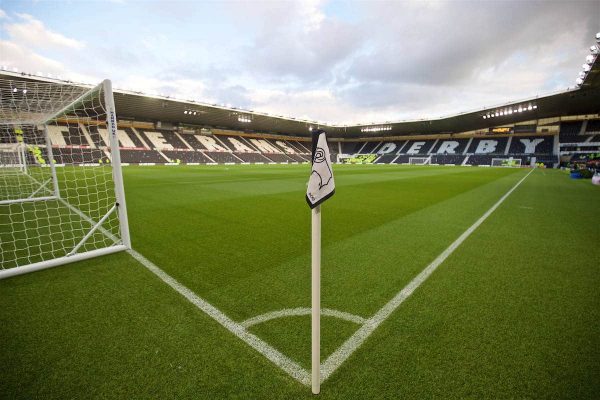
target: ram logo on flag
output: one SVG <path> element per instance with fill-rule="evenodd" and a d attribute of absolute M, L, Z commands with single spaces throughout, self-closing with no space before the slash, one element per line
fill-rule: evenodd
<path fill-rule="evenodd" d="M 315 208 L 330 197 L 335 193 L 335 186 L 331 164 L 331 160 L 326 138 L 325 132 L 321 130 L 313 131 L 312 142 L 312 169 L 307 189 L 306 198 L 307 202 L 311 208 Z"/>

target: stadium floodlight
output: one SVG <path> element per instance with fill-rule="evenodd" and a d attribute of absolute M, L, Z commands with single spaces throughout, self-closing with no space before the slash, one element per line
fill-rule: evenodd
<path fill-rule="evenodd" d="M 188 114 L 188 111 L 186 110 L 182 113 L 187 114 Z"/>
<path fill-rule="evenodd" d="M 102 255 L 130 249 L 130 243 L 120 159 L 116 114 L 111 82 L 106 80 L 93 88 L 52 83 L 19 81 L 0 79 L 0 112 L 3 128 L 0 132 L 0 258 L 0 279 Z M 28 93 L 27 102 L 18 97 L 22 93 Z M 75 142 L 82 146 L 70 146 Z"/>
<path fill-rule="evenodd" d="M 579 73 L 579 78 L 584 79 L 585 79 L 585 78 L 587 74 L 585 72 L 581 71 Z"/>
<path fill-rule="evenodd" d="M 582 85 L 584 81 L 583 79 L 579 78 L 577 78 L 575 82 L 576 82 L 577 85 Z"/>
<path fill-rule="evenodd" d="M 529 110 L 529 111 L 533 109 L 532 105 L 529 105 L 527 109 Z"/>
<path fill-rule="evenodd" d="M 599 31 L 596 35 L 596 40 L 600 45 L 600 33 Z"/>
<path fill-rule="evenodd" d="M 533 109 L 537 109 L 537 105 L 533 105 Z"/>
<path fill-rule="evenodd" d="M 590 52 L 595 55 L 600 53 L 600 47 L 598 45 L 594 45 L 590 47 Z"/>
<path fill-rule="evenodd" d="M 483 119 L 486 119 L 487 118 L 484 114 L 483 117 Z"/>
<path fill-rule="evenodd" d="M 584 64 L 582 65 L 583 71 L 587 72 L 586 73 L 590 71 L 591 69 L 590 65 L 586 64 Z"/>
<path fill-rule="evenodd" d="M 520 114 L 523 110 L 521 106 L 518 107 L 518 111 Z"/>
<path fill-rule="evenodd" d="M 593 64 L 595 57 L 593 55 L 589 55 L 587 56 L 586 57 L 586 63 L 589 65 Z"/>

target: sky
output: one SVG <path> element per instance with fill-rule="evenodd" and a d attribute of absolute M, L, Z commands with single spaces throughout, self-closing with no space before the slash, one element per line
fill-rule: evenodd
<path fill-rule="evenodd" d="M 354 124 L 442 117 L 571 88 L 600 27 L 600 1 L 447 1 L 364 1 L 358 2 L 324 1 L 118 1 L 26 1 L 0 0 L 0 66 L 85 83 L 95 83 L 110 78 L 114 87 L 162 95 L 335 124 Z"/>

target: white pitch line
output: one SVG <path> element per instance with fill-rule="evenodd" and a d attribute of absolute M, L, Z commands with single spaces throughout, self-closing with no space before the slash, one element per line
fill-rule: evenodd
<path fill-rule="evenodd" d="M 240 339 L 256 350 L 277 366 L 301 383 L 305 385 L 310 385 L 311 381 L 310 374 L 298 364 L 255 335 L 247 331 L 245 327 L 231 319 L 222 312 L 187 288 L 143 256 L 134 250 L 127 251 L 138 261 L 149 270 L 156 275 L 164 282 L 192 303 L 202 311 L 212 318 Z"/>
<path fill-rule="evenodd" d="M 285 317 L 311 315 L 311 308 L 299 307 L 301 308 L 293 308 L 274 311 L 259 315 L 246 320 L 240 323 L 243 327 L 248 328 L 254 325 L 266 322 L 275 319 Z M 365 318 L 350 313 L 326 308 L 321 309 L 321 316 L 328 316 L 337 318 L 362 325 L 366 322 Z"/>
<path fill-rule="evenodd" d="M 473 224 L 407 285 L 399 292 L 385 305 L 371 317 L 345 342 L 321 364 L 321 382 L 325 381 L 344 362 L 356 351 L 381 323 L 389 317 L 436 269 L 490 216 L 505 200 L 534 170 L 533 168 L 529 173 L 518 182 Z"/>

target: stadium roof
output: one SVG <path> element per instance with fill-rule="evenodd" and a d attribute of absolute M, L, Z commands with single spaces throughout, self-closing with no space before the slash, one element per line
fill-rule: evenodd
<path fill-rule="evenodd" d="M 370 136 L 374 137 L 425 134 L 443 134 L 464 132 L 532 120 L 573 115 L 600 115 L 600 57 L 596 57 L 584 79 L 583 83 L 576 88 L 556 93 L 504 104 L 498 106 L 441 118 L 409 121 L 385 122 L 375 124 L 346 126 L 326 124 L 315 121 L 291 118 L 246 110 L 158 96 L 153 96 L 138 92 L 115 89 L 115 104 L 120 120 L 129 118 L 141 121 L 161 121 L 193 126 L 203 126 L 296 136 L 308 136 L 310 128 L 320 127 L 328 131 L 330 137 L 339 137 L 352 138 Z M 76 84 L 71 82 L 51 79 L 23 73 L 0 71 L 0 78 L 5 79 L 52 82 L 62 84 Z"/>

